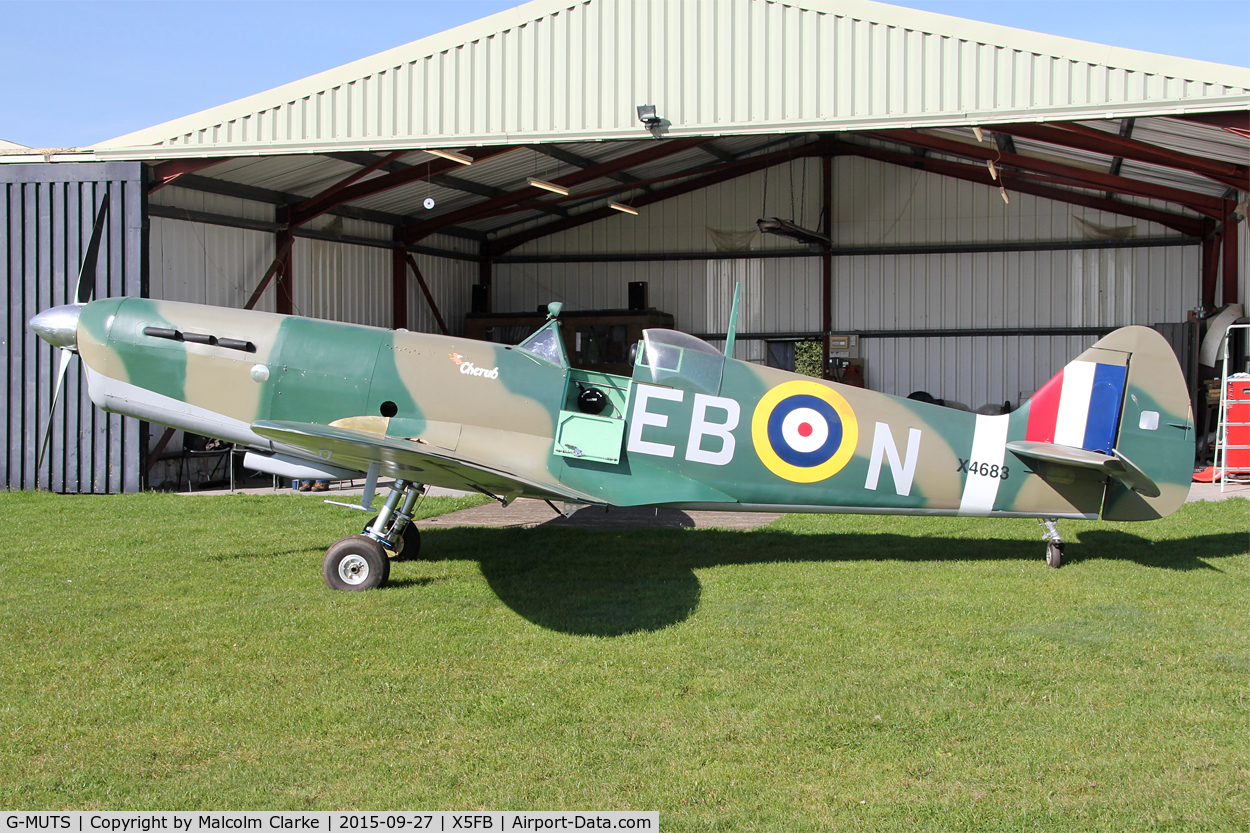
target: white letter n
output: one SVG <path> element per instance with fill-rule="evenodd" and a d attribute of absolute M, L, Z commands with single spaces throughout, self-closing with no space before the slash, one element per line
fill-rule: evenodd
<path fill-rule="evenodd" d="M 906 456 L 906 460 L 901 460 L 888 423 L 876 422 L 869 469 L 865 485 L 866 489 L 876 491 L 884 457 L 888 455 L 897 495 L 909 496 L 917 461 L 921 430 L 916 428 L 910 429 Z"/>

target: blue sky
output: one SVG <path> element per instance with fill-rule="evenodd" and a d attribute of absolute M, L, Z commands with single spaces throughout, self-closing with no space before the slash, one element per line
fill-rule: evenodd
<path fill-rule="evenodd" d="M 95 0 L 91 3 L 65 0 L 0 0 L 0 123 L 0 138 L 36 147 L 84 146 L 254 94 L 520 4 L 514 0 L 170 0 Z M 898 5 L 1119 46 L 1250 67 L 1250 0 L 899 0 Z"/>

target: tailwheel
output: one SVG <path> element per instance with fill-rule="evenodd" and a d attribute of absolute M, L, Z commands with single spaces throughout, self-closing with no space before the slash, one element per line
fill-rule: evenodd
<path fill-rule="evenodd" d="M 375 540 L 363 535 L 354 535 L 339 540 L 329 547 L 323 561 L 323 576 L 329 589 L 357 591 L 373 589 L 383 586 L 389 578 L 390 566 L 384 548 Z"/>
<path fill-rule="evenodd" d="M 396 546 L 392 548 L 383 544 L 384 551 L 390 561 L 405 561 L 414 560 L 419 554 L 421 547 L 421 541 L 419 529 L 413 523 L 409 522 L 405 526 L 395 542 Z M 376 522 L 376 517 L 364 526 L 363 534 L 367 535 Z"/>
<path fill-rule="evenodd" d="M 1058 569 L 1061 565 L 1064 548 L 1064 543 L 1057 527 L 1056 518 L 1038 519 L 1044 530 L 1043 538 L 1046 543 L 1046 562 L 1049 567 Z"/>

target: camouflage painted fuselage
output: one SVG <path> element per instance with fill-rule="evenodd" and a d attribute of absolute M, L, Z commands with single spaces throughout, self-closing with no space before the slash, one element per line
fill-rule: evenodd
<path fill-rule="evenodd" d="M 214 307 L 135 299 L 106 299 L 85 306 L 78 322 L 77 347 L 87 368 L 92 400 L 105 409 L 361 472 L 375 461 L 389 474 L 436 485 L 589 503 L 767 510 L 1147 519 L 1169 514 L 1185 499 L 1192 469 L 1194 433 L 1185 387 L 1169 346 L 1149 328 L 1124 328 L 1103 339 L 1071 365 L 1089 365 L 1094 395 L 1086 436 L 1096 428 L 1099 382 L 1109 367 L 1119 384 L 1109 441 L 1153 478 L 1160 494 L 1150 498 L 1095 470 L 1018 455 L 1007 444 L 1035 439 L 1045 431 L 1030 403 L 1008 416 L 980 416 L 701 353 L 689 353 L 687 364 L 717 371 L 685 376 L 679 367 L 660 371 L 640 360 L 632 378 L 585 373 L 522 349 L 485 342 Z M 610 405 L 599 415 L 580 413 L 576 397 L 586 386 L 606 390 Z"/>

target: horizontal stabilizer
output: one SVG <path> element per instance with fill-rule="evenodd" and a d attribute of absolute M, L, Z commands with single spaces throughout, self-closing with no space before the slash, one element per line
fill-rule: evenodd
<path fill-rule="evenodd" d="M 255 433 L 273 441 L 309 452 L 322 462 L 360 470 L 368 469 L 371 463 L 378 463 L 397 476 L 418 482 L 453 488 L 482 491 L 495 495 L 525 496 L 600 505 L 602 501 L 559 484 L 543 483 L 531 478 L 474 461 L 406 439 L 341 427 L 285 421 L 260 421 L 251 426 Z"/>
<path fill-rule="evenodd" d="M 1014 441 L 1006 443 L 1006 448 L 1018 456 L 1068 466 L 1098 471 L 1122 483 L 1127 487 L 1147 497 L 1158 497 L 1161 493 L 1157 484 L 1137 466 L 1113 448 L 1110 456 L 1099 452 L 1045 442 L 1029 441 Z"/>

